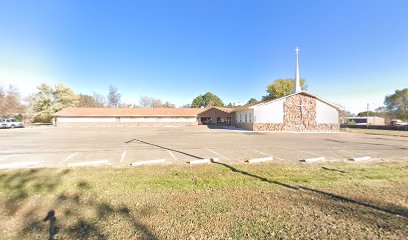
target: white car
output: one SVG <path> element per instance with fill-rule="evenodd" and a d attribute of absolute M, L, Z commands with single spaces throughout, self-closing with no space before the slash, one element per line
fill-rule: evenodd
<path fill-rule="evenodd" d="M 16 119 L 12 118 L 8 119 L 0 119 L 0 128 L 23 128 L 24 126 L 25 125 L 21 122 L 18 122 Z"/>

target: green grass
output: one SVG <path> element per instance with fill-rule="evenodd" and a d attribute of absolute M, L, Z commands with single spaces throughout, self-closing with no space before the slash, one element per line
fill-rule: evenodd
<path fill-rule="evenodd" d="M 213 164 L 205 166 L 150 166 L 135 168 L 42 169 L 0 172 L 1 230 L 3 239 L 43 239 L 49 237 L 50 221 L 42 221 L 51 210 L 55 212 L 56 222 L 55 235 L 57 239 L 213 239 L 230 239 L 338 238 L 382 238 L 403 236 L 408 214 L 406 200 L 408 196 L 408 163 L 349 164 L 339 163 L 318 165 L 298 164 L 265 164 L 253 165 L 245 164 L 229 165 Z"/>

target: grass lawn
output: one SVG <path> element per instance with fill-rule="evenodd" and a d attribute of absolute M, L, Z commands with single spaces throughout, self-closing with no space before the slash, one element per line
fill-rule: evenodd
<path fill-rule="evenodd" d="M 402 239 L 408 235 L 408 163 L 348 164 L 344 163 L 312 165 L 302 164 L 271 164 L 258 165 L 240 164 L 231 165 L 217 164 L 202 166 L 152 166 L 136 168 L 38 169 L 0 172 L 0 230 L 2 239 L 47 239 L 50 235 L 58 239 L 314 239 Z"/>
<path fill-rule="evenodd" d="M 408 131 L 387 130 L 373 129 L 362 129 L 352 128 L 349 128 L 345 129 L 340 129 L 343 131 L 356 133 L 360 133 L 376 135 L 386 135 L 393 136 L 408 137 Z"/>

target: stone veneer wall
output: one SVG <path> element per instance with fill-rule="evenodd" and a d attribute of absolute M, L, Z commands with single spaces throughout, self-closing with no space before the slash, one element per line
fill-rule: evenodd
<path fill-rule="evenodd" d="M 57 122 L 57 127 L 155 127 L 176 126 L 189 126 L 196 125 L 199 123 L 195 122 L 191 123 L 192 122 Z"/>
<path fill-rule="evenodd" d="M 297 132 L 335 132 L 339 131 L 339 124 L 316 124 L 316 99 L 312 97 L 306 95 L 300 94 L 296 94 L 285 99 L 284 108 L 284 123 L 254 123 L 252 129 L 255 131 L 274 131 Z M 303 105 L 303 114 L 300 106 L 298 105 Z"/>

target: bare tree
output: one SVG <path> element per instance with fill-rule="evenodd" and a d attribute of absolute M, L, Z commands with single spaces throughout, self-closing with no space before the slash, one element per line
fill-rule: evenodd
<path fill-rule="evenodd" d="M 118 107 L 119 103 L 120 103 L 121 95 L 118 91 L 118 88 L 112 85 L 109 86 L 109 90 L 108 97 L 107 95 L 109 105 L 113 107 Z"/>
<path fill-rule="evenodd" d="M 175 108 L 175 104 L 173 104 L 167 101 L 163 103 L 160 99 L 152 98 L 154 97 L 145 96 L 141 96 L 139 100 L 139 103 L 140 107 L 151 108 Z"/>
<path fill-rule="evenodd" d="M 21 114 L 25 111 L 25 107 L 22 103 L 21 101 L 20 94 L 17 88 L 12 85 L 9 85 L 6 95 L 1 87 L 0 92 L 0 115 L 7 117 L 13 116 L 16 115 Z"/>
<path fill-rule="evenodd" d="M 93 96 L 92 96 L 95 102 L 95 105 L 99 107 L 104 107 L 106 104 L 106 97 L 102 94 L 98 92 L 93 92 Z"/>

